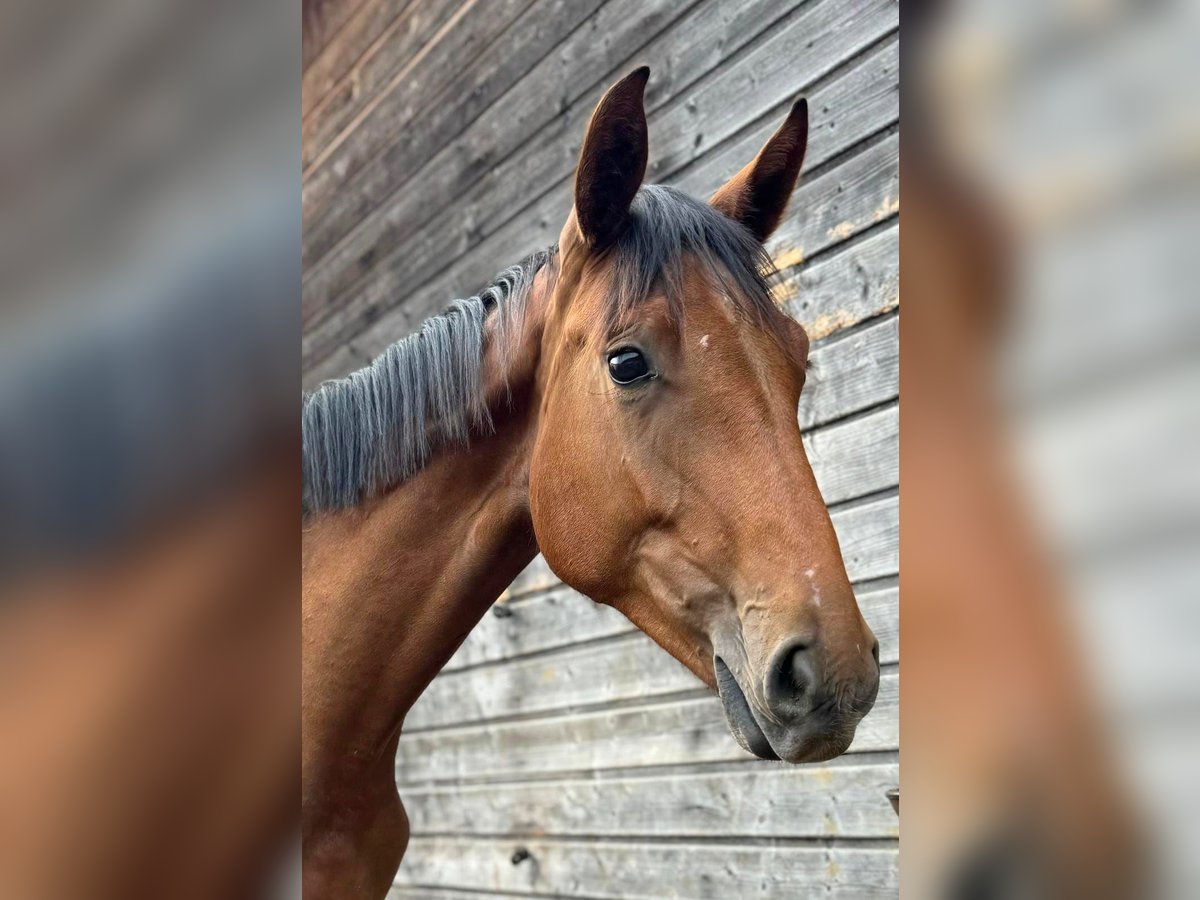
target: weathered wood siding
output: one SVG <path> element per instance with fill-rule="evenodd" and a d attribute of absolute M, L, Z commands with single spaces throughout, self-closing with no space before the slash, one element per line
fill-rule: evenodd
<path fill-rule="evenodd" d="M 509 588 L 497 614 L 487 616 L 412 711 L 399 750 L 397 777 L 415 833 L 394 897 L 868 897 L 897 895 L 898 823 L 883 794 L 898 783 L 898 7 L 894 0 L 473 0 L 349 0 L 334 32 L 307 61 L 304 77 L 304 368 L 306 385 L 354 369 L 457 296 L 469 295 L 507 264 L 555 239 L 569 208 L 571 178 L 585 122 L 602 89 L 636 64 L 649 63 L 650 178 L 705 197 L 752 156 L 798 95 L 809 97 L 813 125 L 804 175 L 788 216 L 769 246 L 784 276 L 779 299 L 811 331 L 815 365 L 799 411 L 810 456 L 833 517 L 862 608 L 881 641 L 884 675 L 877 707 L 864 722 L 850 753 L 829 765 L 790 767 L 750 760 L 729 736 L 718 700 L 618 614 L 574 594 L 538 560 Z"/>

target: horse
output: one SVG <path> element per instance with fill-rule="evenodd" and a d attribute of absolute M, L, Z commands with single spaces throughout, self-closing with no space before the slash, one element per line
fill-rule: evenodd
<path fill-rule="evenodd" d="M 650 70 L 642 66 L 608 88 L 589 120 L 575 174 L 573 204 L 557 243 L 507 270 L 477 296 L 458 302 L 358 372 L 321 385 L 303 398 L 304 535 L 303 548 L 302 827 L 304 892 L 313 897 L 383 897 L 392 882 L 408 840 L 408 824 L 394 781 L 394 758 L 406 713 L 492 603 L 539 551 L 561 581 L 595 601 L 612 605 L 719 694 L 733 738 L 755 757 L 796 763 L 827 760 L 847 750 L 879 687 L 878 644 L 857 607 L 831 521 L 802 445 L 796 409 L 805 378 L 809 343 L 805 330 L 777 307 L 769 289 L 774 267 L 763 245 L 782 217 L 803 163 L 808 131 L 808 106 L 802 98 L 752 161 L 705 202 L 664 186 L 642 184 L 649 154 L 644 92 Z"/>

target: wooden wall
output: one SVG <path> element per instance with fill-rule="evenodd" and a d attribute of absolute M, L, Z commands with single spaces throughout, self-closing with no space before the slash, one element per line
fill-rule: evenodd
<path fill-rule="evenodd" d="M 832 514 L 863 610 L 880 639 L 884 673 L 878 704 L 862 725 L 851 753 L 828 765 L 792 767 L 750 760 L 729 736 L 718 700 L 620 616 L 565 589 L 539 560 L 518 579 L 412 711 L 401 744 L 396 774 L 415 834 L 393 892 L 396 898 L 568 897 L 615 898 L 868 897 L 897 895 L 897 821 L 883 794 L 898 783 L 898 5 L 892 0 L 345 0 L 353 9 L 327 11 L 328 32 L 304 68 L 304 370 L 306 385 L 357 368 L 455 297 L 469 295 L 518 257 L 555 239 L 569 208 L 572 172 L 587 117 L 605 87 L 638 63 L 653 68 L 646 98 L 651 138 L 650 178 L 705 197 L 750 158 L 799 94 L 809 97 L 813 125 L 802 184 L 770 249 L 785 277 L 780 300 L 811 331 L 815 366 L 799 410 L 811 458 Z"/>

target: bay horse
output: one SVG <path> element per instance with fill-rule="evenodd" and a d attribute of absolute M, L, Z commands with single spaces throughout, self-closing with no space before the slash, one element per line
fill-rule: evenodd
<path fill-rule="evenodd" d="M 805 330 L 777 308 L 768 289 L 773 266 L 762 244 L 779 223 L 798 177 L 807 141 L 808 107 L 801 99 L 756 157 L 705 203 L 669 188 L 642 184 L 648 157 L 644 66 L 609 88 L 590 118 L 576 171 L 573 206 L 556 244 L 508 270 L 478 296 L 460 301 L 357 373 L 322 385 L 303 400 L 304 507 L 302 836 L 304 893 L 313 897 L 383 897 L 391 884 L 409 837 L 395 782 L 394 759 L 405 714 L 501 592 L 539 552 L 565 584 L 620 611 L 720 695 L 732 734 L 744 749 L 761 758 L 805 763 L 844 753 L 879 689 L 878 645 L 856 605 L 835 533 L 803 448 L 796 412 L 809 350 Z"/>

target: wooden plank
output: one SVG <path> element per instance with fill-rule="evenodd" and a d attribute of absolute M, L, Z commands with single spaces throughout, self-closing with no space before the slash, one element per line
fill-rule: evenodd
<path fill-rule="evenodd" d="M 513 900 L 513 895 L 505 893 L 498 893 L 474 890 L 460 891 L 453 888 L 447 888 L 440 885 L 409 885 L 393 884 L 387 895 L 387 900 L 407 900 L 407 898 L 420 898 L 420 900 Z"/>
<path fill-rule="evenodd" d="M 520 152 L 482 175 L 469 189 L 442 176 L 454 176 L 453 169 L 435 173 L 411 192 L 403 192 L 382 212 L 362 224 L 353 237 L 306 277 L 303 291 L 311 307 L 347 306 L 335 319 L 332 334 L 311 338 L 305 352 L 309 363 L 361 329 L 362 325 L 395 304 L 404 291 L 444 271 L 456 254 L 479 253 L 479 244 L 506 226 L 518 229 L 515 256 L 555 240 L 570 206 L 570 179 L 593 98 L 589 97 Z M 895 6 L 884 4 L 859 31 L 840 35 L 848 43 L 829 47 L 826 54 L 813 57 L 794 70 L 780 71 L 773 83 L 747 82 L 758 58 L 803 37 L 808 19 L 800 18 L 715 80 L 729 102 L 749 117 L 778 105 L 779 96 L 791 97 L 800 86 L 836 65 L 841 55 L 855 53 L 894 23 Z M 814 99 L 831 109 L 845 108 L 829 119 L 841 128 L 816 129 L 810 154 L 811 166 L 878 129 L 896 115 L 895 70 L 887 54 L 895 55 L 894 45 L 879 49 L 884 56 L 877 66 L 856 69 L 852 85 L 827 84 Z M 721 135 L 708 122 L 688 113 L 688 93 L 669 95 L 670 81 L 662 91 L 671 101 L 650 114 L 652 158 L 657 154 L 657 134 L 682 129 L 688 136 Z M 491 256 L 472 287 L 489 279 L 502 252 Z M 754 154 L 750 148 L 722 174 L 726 178 Z M 426 228 L 417 227 L 436 210 L 442 214 Z M 663 169 L 661 176 L 671 182 L 674 169 Z M 504 138 L 502 134 L 488 137 L 488 147 Z M 378 259 L 380 246 L 390 247 L 390 254 Z M 701 154 L 692 139 L 692 154 Z M 540 184 L 541 195 L 529 189 Z"/>
<path fill-rule="evenodd" d="M 837 333 L 825 341 L 815 343 L 810 352 L 810 367 L 799 405 L 801 427 L 807 429 L 895 398 L 899 389 L 899 315 L 893 313 L 861 329 L 847 333 Z"/>
<path fill-rule="evenodd" d="M 525 595 L 499 604 L 471 631 L 439 675 L 478 665 L 512 659 L 567 646 L 575 642 L 611 637 L 635 630 L 633 625 L 614 608 L 595 602 L 565 585 L 560 584 L 545 591 Z"/>
<path fill-rule="evenodd" d="M 897 219 L 890 224 L 832 256 L 800 267 L 787 274 L 776 294 L 790 314 L 804 325 L 811 339 L 819 339 L 899 306 L 899 227 Z"/>
<path fill-rule="evenodd" d="M 697 774 L 668 775 L 477 785 L 405 790 L 403 800 L 414 833 L 492 836 L 574 835 L 636 838 L 669 836 L 728 838 L 777 836 L 784 830 L 789 838 L 866 838 L 899 836 L 899 822 L 884 793 L 899 784 L 899 765 L 895 761 L 869 765 L 793 766 L 751 763 L 737 769 Z"/>
<path fill-rule="evenodd" d="M 406 717 L 405 732 L 532 714 L 558 713 L 565 710 L 660 697 L 698 689 L 703 682 L 645 635 L 626 626 L 611 639 L 576 647 L 563 640 L 572 636 L 574 629 L 567 629 L 556 636 L 565 645 L 556 653 L 509 660 L 499 664 L 456 670 L 445 670 L 433 681 Z M 881 662 L 888 664 L 898 662 L 898 589 L 891 588 L 863 595 L 873 601 L 862 610 L 881 642 Z"/>
<path fill-rule="evenodd" d="M 847 2 L 834 1 L 802 6 L 799 14 L 786 26 L 773 29 L 768 39 L 755 46 L 752 51 L 722 66 L 712 77 L 702 80 L 686 93 L 683 101 L 655 120 L 655 139 L 646 177 L 657 182 L 695 160 L 705 149 L 737 134 L 747 123 L 781 104 L 789 104 L 808 86 L 895 30 L 899 24 L 899 7 L 889 0 L 862 0 Z M 828 116 L 829 111 L 817 105 L 813 111 L 821 114 L 826 131 L 833 131 L 838 119 Z M 702 123 L 702 130 L 694 131 L 693 123 Z"/>
<path fill-rule="evenodd" d="M 397 781 L 402 787 L 466 781 L 481 782 L 596 770 L 738 761 L 754 758 L 740 748 L 730 734 L 719 698 L 705 691 L 695 697 L 581 714 L 404 733 L 400 739 L 396 765 Z M 898 749 L 899 673 L 884 672 L 874 709 L 860 722 L 850 753 Z"/>
<path fill-rule="evenodd" d="M 497 168 L 493 183 L 508 187 L 508 178 L 521 176 L 506 157 L 523 144 L 565 155 L 564 166 L 574 165 L 587 116 L 609 81 L 629 64 L 614 65 L 613 47 L 624 47 L 629 54 L 686 10 L 685 6 L 656 0 L 611 0 L 582 28 L 569 37 L 555 54 L 548 54 L 521 82 L 468 126 L 452 147 L 425 145 L 405 151 L 403 171 L 389 173 L 382 159 L 369 166 L 331 202 L 329 211 L 311 223 L 305 234 L 305 261 L 317 262 L 352 228 L 356 230 L 326 265 L 337 271 L 351 269 L 340 283 L 325 285 L 324 265 L 305 277 L 304 293 L 319 305 L 338 295 L 388 249 L 396 248 L 437 212 L 460 201 L 470 184 Z M 729 6 L 708 0 L 668 33 L 676 43 L 689 42 L 677 78 L 698 78 L 715 49 L 730 52 L 755 36 L 791 4 L 786 0 L 753 0 L 748 9 L 731 14 Z M 645 58 L 663 59 L 665 37 L 648 45 Z M 423 166 L 421 177 L 413 180 L 411 191 L 397 191 L 401 184 Z M 668 81 L 664 88 L 656 85 L 646 98 L 649 104 L 675 81 Z M 523 180 L 517 183 L 524 192 L 542 182 Z M 428 150 L 432 161 L 415 154 L 416 149 Z M 483 227 L 487 218 L 467 220 Z"/>
<path fill-rule="evenodd" d="M 893 575 L 898 572 L 898 500 L 891 498 L 872 501 L 861 506 L 836 510 L 830 514 L 840 541 L 850 580 L 854 582 Z M 513 582 L 502 597 L 507 599 L 554 587 L 561 583 L 551 571 L 540 554 Z"/>
<path fill-rule="evenodd" d="M 804 438 L 805 447 L 823 497 L 831 505 L 898 485 L 899 479 L 899 423 L 898 406 L 891 406 L 832 426 L 811 431 Z"/>
<path fill-rule="evenodd" d="M 809 171 L 826 165 L 829 157 L 845 149 L 868 128 L 879 127 L 878 110 L 869 93 L 858 92 L 840 99 L 846 108 L 830 106 L 830 98 L 814 97 L 822 106 L 810 113 L 815 132 L 803 175 L 794 193 L 789 212 L 766 246 L 778 265 L 785 269 L 899 212 L 899 141 L 897 133 L 887 134 L 815 177 Z M 695 196 L 708 197 L 755 154 L 786 114 L 786 106 L 776 110 L 767 121 L 749 130 L 742 138 L 704 159 L 701 165 L 689 169 L 674 183 Z M 896 102 L 895 90 L 888 90 L 888 61 L 884 61 L 870 71 L 875 77 L 876 99 L 886 100 L 885 108 Z M 894 122 L 886 122 L 881 128 L 894 128 Z"/>
<path fill-rule="evenodd" d="M 456 0 L 372 0 L 361 5 L 339 33 L 302 71 L 302 114 L 307 117 L 351 70 L 356 63 L 364 63 L 372 55 L 383 52 L 398 57 L 403 46 L 412 46 L 404 37 L 406 30 L 427 32 L 427 21 L 437 16 L 431 8 L 440 7 L 450 9 Z"/>
<path fill-rule="evenodd" d="M 406 734 L 433 728 L 483 722 L 514 715 L 547 714 L 627 700 L 645 700 L 700 688 L 703 682 L 642 633 L 635 631 L 610 641 L 569 649 L 552 655 L 438 675 L 404 720 Z"/>
<path fill-rule="evenodd" d="M 395 262 L 379 266 L 344 308 L 332 314 L 327 321 L 306 331 L 303 342 L 304 366 L 309 369 L 330 349 L 343 346 L 365 322 L 387 312 L 355 339 L 360 366 L 444 306 L 450 298 L 475 290 L 498 270 L 497 260 L 515 260 L 534 248 L 555 241 L 571 204 L 569 166 L 573 164 L 573 155 L 563 180 L 519 215 L 491 207 L 499 189 L 490 191 L 476 203 L 467 196 L 421 234 L 421 252 L 411 243 L 393 255 Z M 813 100 L 836 110 L 841 103 L 850 109 L 835 131 L 847 144 L 823 142 L 814 137 L 810 165 L 820 165 L 824 159 L 886 126 L 896 113 L 896 44 L 891 41 L 863 59 L 858 66 L 814 95 Z M 784 264 L 787 241 L 797 232 L 791 222 L 806 218 L 806 209 L 837 202 L 839 183 L 821 179 L 814 186 L 828 193 L 807 196 L 804 208 L 795 204 L 780 230 L 781 239 L 771 245 Z M 413 291 L 412 273 L 424 266 L 442 272 L 425 286 Z M 737 170 L 754 151 L 748 150 L 722 172 L 722 180 Z M 526 175 L 511 173 L 496 184 L 527 185 Z M 800 241 L 808 240 L 813 253 L 820 248 L 817 233 L 801 230 Z M 345 374 L 345 366 L 317 370 L 320 377 Z M 388 213 L 408 215 L 398 206 Z M 404 305 L 393 306 L 402 295 Z M 464 230 L 463 221 L 475 224 Z M 711 191 L 692 191 L 702 196 Z M 314 279 L 326 277 L 319 271 Z"/>
<path fill-rule="evenodd" d="M 508 893 L 496 893 L 488 891 L 470 890 L 462 891 L 439 885 L 415 885 L 393 884 L 387 895 L 388 900 L 408 900 L 408 898 L 420 898 L 420 900 L 513 900 L 513 895 Z"/>
<path fill-rule="evenodd" d="M 459 120 L 469 126 L 452 147 L 432 146 L 438 157 L 413 185 L 423 191 L 440 184 L 443 189 L 413 205 L 416 214 L 430 215 L 429 202 L 437 211 L 460 195 L 489 166 L 472 162 L 469 157 L 484 155 L 489 163 L 499 162 L 526 142 L 539 143 L 538 131 L 551 122 L 551 132 L 560 132 L 564 120 L 574 117 L 576 106 L 586 114 L 609 82 L 630 67 L 612 49 L 619 46 L 621 54 L 637 54 L 640 46 L 685 12 L 688 17 L 670 33 L 694 43 L 680 65 L 680 77 L 700 77 L 714 52 L 737 47 L 771 25 L 774 18 L 795 4 L 789 0 L 752 0 L 743 12 L 708 0 L 696 11 L 688 12 L 688 4 L 626 0 L 610 0 L 496 103 L 476 118 Z M 357 226 L 357 220 L 395 193 L 404 181 L 390 182 L 381 161 L 369 167 L 333 201 L 328 215 Z M 325 227 L 313 219 L 304 259 L 316 261 L 332 243 L 320 236 L 319 229 Z M 405 169 L 397 177 L 406 181 L 429 160 L 407 153 Z M 649 59 L 663 58 L 659 40 L 644 48 Z M 394 236 L 385 242 L 393 246 L 400 242 Z M 714 23 L 727 30 L 714 32 Z M 379 239 L 365 245 L 378 246 Z"/>
<path fill-rule="evenodd" d="M 504 33 L 503 52 L 478 53 L 473 57 L 463 57 L 457 49 L 467 35 L 454 36 L 453 32 L 467 29 L 451 29 L 445 37 L 447 52 L 432 55 L 403 77 L 392 80 L 353 129 L 346 131 L 338 143 L 313 161 L 302 190 L 303 241 L 301 262 L 306 266 L 319 260 L 349 229 L 419 171 L 431 157 L 486 111 L 540 61 L 557 58 L 551 51 L 601 6 L 604 0 L 541 0 Z M 435 71 L 451 77 L 426 91 L 413 90 Z M 573 70 L 560 64 L 559 79 Z"/>
<path fill-rule="evenodd" d="M 439 98 L 447 87 L 461 81 L 465 71 L 484 58 L 497 42 L 509 37 L 504 33 L 530 6 L 535 0 L 488 0 L 487 15 L 471 15 L 473 2 L 453 4 L 449 16 L 441 16 L 436 30 L 414 57 L 397 59 L 393 53 L 372 54 L 355 66 L 348 79 L 308 116 L 302 139 L 302 163 L 305 168 L 305 181 L 311 181 L 315 166 L 333 153 L 336 146 L 353 137 L 353 132 L 362 127 L 372 127 L 367 120 L 376 117 L 376 109 L 389 104 L 391 93 L 399 92 L 403 99 L 389 124 L 396 134 Z"/>
<path fill-rule="evenodd" d="M 801 897 L 856 898 L 895 897 L 898 889 L 898 848 L 772 846 L 764 847 L 723 844 L 646 844 L 538 839 L 521 843 L 502 839 L 414 837 L 396 879 L 398 884 L 424 885 L 449 882 L 457 888 L 506 891 L 517 897 L 579 896 L 625 900 L 657 900 L 661 898 L 794 898 Z M 530 856 L 517 866 L 511 862 L 517 847 L 523 847 Z"/>
<path fill-rule="evenodd" d="M 831 517 L 838 536 L 847 571 L 853 581 L 857 581 L 891 576 L 899 572 L 899 498 L 894 496 L 835 510 Z"/>
<path fill-rule="evenodd" d="M 363 0 L 307 0 L 303 5 L 302 54 L 302 68 L 307 67 L 338 34 L 347 21 L 354 15 L 363 4 Z"/>
<path fill-rule="evenodd" d="M 634 626 L 615 609 L 594 602 L 564 585 L 546 592 L 503 603 L 499 609 L 504 615 L 487 615 L 472 631 L 442 671 L 443 676 L 450 672 L 486 663 L 518 658 L 567 646 L 575 642 L 607 638 L 634 631 Z M 881 643 L 881 659 L 886 665 L 899 659 L 897 614 L 898 590 L 894 585 L 856 587 L 855 592 L 861 610 Z"/>
<path fill-rule="evenodd" d="M 792 198 L 793 215 L 786 218 L 766 246 L 779 268 L 786 270 L 812 254 L 824 252 L 843 241 L 898 214 L 899 210 L 899 135 L 894 133 L 866 150 L 799 187 Z"/>
<path fill-rule="evenodd" d="M 328 358 L 302 376 L 302 391 L 311 391 L 324 380 L 347 374 L 363 366 L 362 355 L 360 351 L 354 343 L 348 341 L 335 349 Z M 305 340 L 302 336 L 302 348 Z"/>

